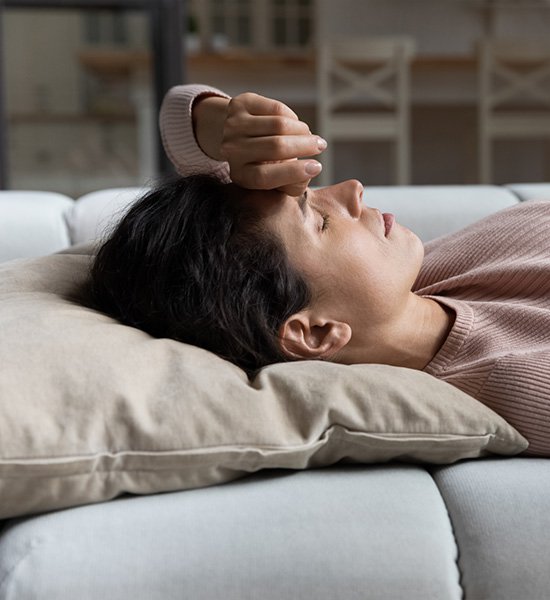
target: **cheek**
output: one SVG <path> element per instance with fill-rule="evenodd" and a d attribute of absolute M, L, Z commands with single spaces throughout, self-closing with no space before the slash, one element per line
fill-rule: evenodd
<path fill-rule="evenodd" d="M 333 252 L 323 257 L 322 263 L 322 270 L 325 276 L 323 281 L 324 285 L 330 285 L 332 292 L 340 292 L 344 295 L 348 296 L 350 300 L 354 297 L 367 295 L 386 286 L 388 281 L 387 272 L 387 258 L 381 253 L 381 249 L 376 244 L 366 243 L 365 237 L 358 243 L 352 239 L 345 240 Z"/>
<path fill-rule="evenodd" d="M 340 263 L 335 266 L 335 278 L 344 279 L 349 282 L 361 282 L 365 289 L 373 290 L 386 291 L 397 288 L 402 289 L 412 286 L 415 280 L 423 259 L 424 249 L 421 241 L 414 233 L 407 231 L 405 236 L 392 240 L 388 243 L 378 240 L 369 239 L 349 240 L 350 243 L 343 244 Z"/>

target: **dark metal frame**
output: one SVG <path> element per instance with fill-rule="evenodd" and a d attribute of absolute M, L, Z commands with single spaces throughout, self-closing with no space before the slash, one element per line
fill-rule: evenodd
<path fill-rule="evenodd" d="M 2 53 L 2 13 L 4 7 L 13 8 L 89 9 L 139 9 L 148 10 L 153 49 L 153 60 L 155 103 L 158 112 L 164 96 L 169 88 L 185 81 L 184 36 L 185 0 L 0 0 L 0 57 Z M 0 189 L 8 187 L 7 124 L 4 101 L 4 85 L 2 60 L 0 60 Z M 158 154 L 158 163 L 159 173 L 164 174 L 172 172 L 172 165 L 161 149 Z M 162 149 L 159 136 L 158 148 Z"/>

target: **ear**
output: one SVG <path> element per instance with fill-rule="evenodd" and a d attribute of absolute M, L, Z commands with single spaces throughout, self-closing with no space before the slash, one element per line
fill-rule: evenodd
<path fill-rule="evenodd" d="M 280 346 L 285 355 L 297 359 L 320 359 L 330 357 L 347 345 L 352 335 L 351 327 L 346 323 L 316 316 L 307 311 L 291 315 L 280 328 L 279 334 Z"/>

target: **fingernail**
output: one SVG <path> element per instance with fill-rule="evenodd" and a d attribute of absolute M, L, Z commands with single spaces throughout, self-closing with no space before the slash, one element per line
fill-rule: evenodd
<path fill-rule="evenodd" d="M 305 172 L 309 175 L 317 175 L 322 169 L 322 164 L 316 161 L 310 161 L 306 163 L 305 168 Z"/>
<path fill-rule="evenodd" d="M 319 150 L 323 150 L 326 149 L 327 145 L 327 141 L 321 137 L 319 136 L 317 136 L 317 142 L 318 148 Z"/>

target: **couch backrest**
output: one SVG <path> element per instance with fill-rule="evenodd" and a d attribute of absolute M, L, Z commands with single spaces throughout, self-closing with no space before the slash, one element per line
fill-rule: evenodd
<path fill-rule="evenodd" d="M 0 191 L 0 262 L 16 258 L 25 258 L 49 254 L 63 249 L 71 245 L 95 240 L 105 235 L 131 205 L 147 188 L 137 188 L 108 189 L 86 194 L 75 201 L 66 196 L 50 192 L 28 191 Z M 466 186 L 445 186 L 367 187 L 364 194 L 365 203 L 396 215 L 397 220 L 414 231 L 425 241 L 459 229 L 487 215 L 523 200 L 539 198 L 550 198 L 550 184 L 522 184 L 501 187 L 476 185 Z"/>
<path fill-rule="evenodd" d="M 366 188 L 363 197 L 366 204 L 379 208 L 383 212 L 393 212 L 398 221 L 413 231 L 425 242 L 445 234 L 456 231 L 486 216 L 519 202 L 518 198 L 510 191 L 503 187 L 479 185 L 461 186 L 408 186 L 374 187 Z"/>

